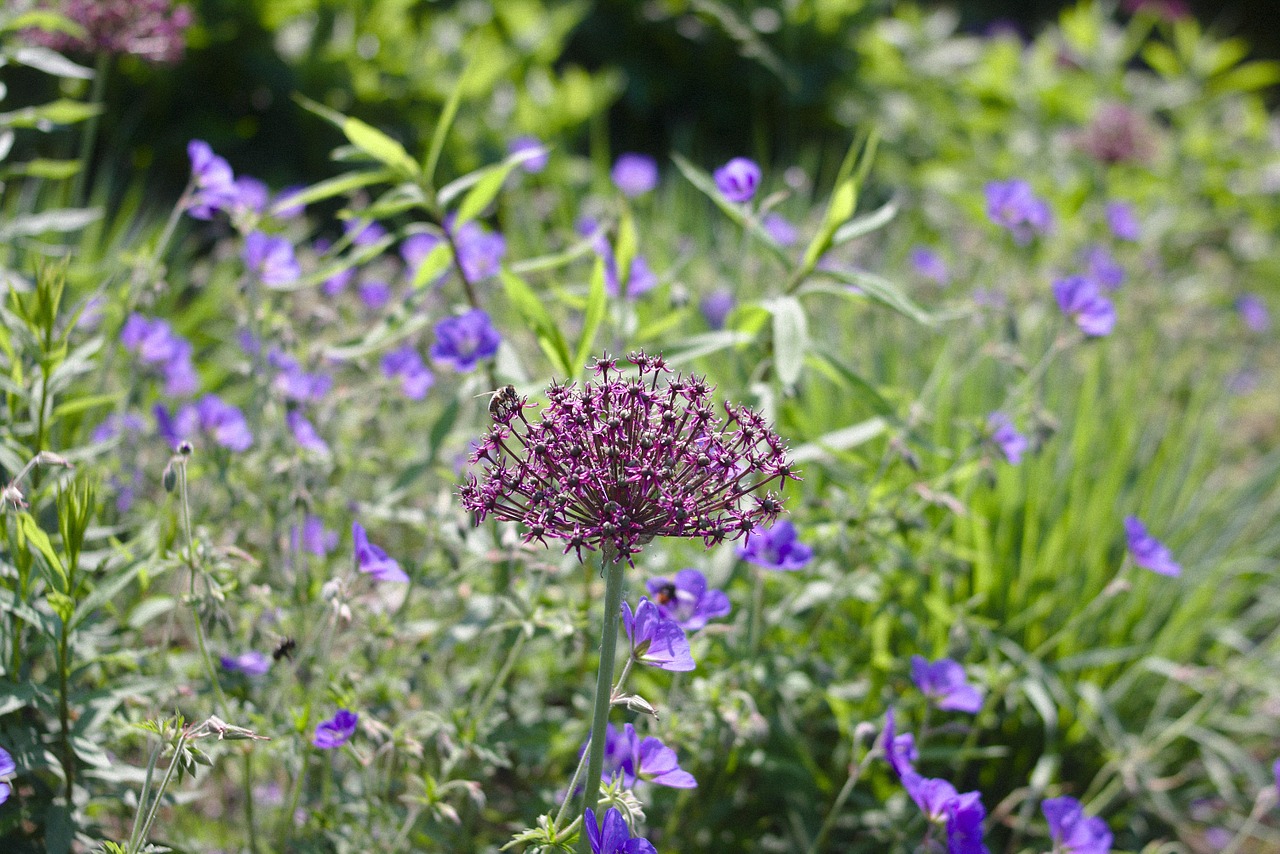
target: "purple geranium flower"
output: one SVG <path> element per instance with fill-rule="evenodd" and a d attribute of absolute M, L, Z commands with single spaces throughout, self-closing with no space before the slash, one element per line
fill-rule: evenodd
<path fill-rule="evenodd" d="M 217 395 L 208 394 L 195 404 L 195 410 L 199 420 L 200 428 L 211 435 L 218 444 L 233 451 L 242 452 L 246 450 L 252 445 L 253 437 L 243 414 L 239 408 L 224 401 Z"/>
<path fill-rule="evenodd" d="M 1161 575 L 1176 577 L 1181 573 L 1181 566 L 1173 560 L 1170 550 L 1161 542 L 1149 534 L 1142 522 L 1137 517 L 1129 516 L 1124 520 L 1128 549 L 1135 563 L 1139 566 Z"/>
<path fill-rule="evenodd" d="M 508 145 L 508 154 L 512 155 L 536 151 L 540 153 L 533 154 L 527 159 L 523 161 L 520 168 L 529 173 L 537 174 L 543 171 L 549 163 L 550 153 L 538 138 L 530 135 L 523 135 L 515 138 Z"/>
<path fill-rule="evenodd" d="M 458 255 L 458 262 L 467 280 L 474 283 L 498 273 L 506 248 L 505 238 L 499 233 L 488 231 L 475 221 L 469 221 L 459 228 L 453 236 Z"/>
<path fill-rule="evenodd" d="M 345 235 L 349 237 L 353 246 L 362 247 L 375 244 L 387 236 L 387 231 L 382 225 L 375 221 L 353 218 L 345 221 L 343 227 Z"/>
<path fill-rule="evenodd" d="M 700 302 L 700 308 L 707 323 L 712 329 L 721 329 L 735 306 L 735 298 L 730 291 L 723 289 L 717 289 L 706 295 Z"/>
<path fill-rule="evenodd" d="M 918 689 L 940 709 L 958 711 L 975 714 L 982 708 L 983 692 L 975 686 L 968 683 L 962 665 L 946 657 L 934 663 L 916 654 L 911 661 L 911 676 Z"/>
<path fill-rule="evenodd" d="M 735 157 L 714 171 L 713 177 L 717 188 L 730 202 L 739 203 L 748 202 L 754 197 L 762 177 L 761 169 L 754 161 L 741 157 Z"/>
<path fill-rule="evenodd" d="M 1017 430 L 1009 416 L 997 410 L 989 415 L 987 421 L 987 427 L 990 432 L 992 441 L 998 446 L 1010 464 L 1017 465 L 1030 445 L 1027 438 Z"/>
<path fill-rule="evenodd" d="M 654 603 L 646 598 L 642 598 L 634 614 L 626 601 L 621 604 L 623 623 L 631 645 L 631 655 L 635 661 L 669 671 L 691 671 L 695 666 L 684 630 L 674 621 L 663 617 Z"/>
<path fill-rule="evenodd" d="M 286 415 L 286 423 L 293 434 L 300 447 L 313 453 L 324 455 L 329 453 L 329 447 L 309 420 L 298 410 L 291 410 Z"/>
<path fill-rule="evenodd" d="M 413 345 L 407 344 L 397 350 L 385 354 L 382 361 L 383 374 L 390 379 L 399 377 L 401 381 L 401 389 L 403 394 L 410 399 L 421 400 L 434 383 L 434 377 Z"/>
<path fill-rule="evenodd" d="M 628 152 L 620 155 L 615 162 L 611 172 L 611 177 L 614 184 L 625 196 L 632 197 L 642 195 L 654 189 L 658 180 L 658 169 L 656 161 L 651 157 L 641 154 Z"/>
<path fill-rule="evenodd" d="M 259 651 L 249 651 L 235 656 L 221 656 L 220 661 L 223 669 L 232 672 L 238 672 L 250 677 L 262 676 L 270 670 L 271 660 L 269 656 Z"/>
<path fill-rule="evenodd" d="M 1271 323 L 1270 316 L 1265 302 L 1258 295 L 1250 293 L 1240 296 L 1237 300 L 1235 305 L 1240 317 L 1246 326 L 1253 332 L 1261 334 L 1269 330 Z"/>
<path fill-rule="evenodd" d="M 400 247 L 400 254 L 406 266 L 407 277 L 411 283 L 417 278 L 419 268 L 431 252 L 445 240 L 441 237 L 433 233 L 420 232 L 412 234 L 405 238 Z M 432 282 L 423 284 L 436 284 L 442 281 L 447 275 L 447 269 L 440 272 Z"/>
<path fill-rule="evenodd" d="M 1112 834 L 1105 821 L 1098 817 L 1085 817 L 1081 803 L 1074 798 L 1063 796 L 1042 801 L 1042 811 L 1048 823 L 1055 851 L 1061 854 L 1109 854 L 1112 841 Z"/>
<path fill-rule="evenodd" d="M 0 748 L 0 777 L 8 777 L 16 774 L 16 765 L 10 753 L 3 748 Z M 12 791 L 11 786 L 8 782 L 0 782 L 0 804 L 3 804 L 9 797 Z"/>
<path fill-rule="evenodd" d="M 253 231 L 246 235 L 242 257 L 248 270 L 264 284 L 270 287 L 281 287 L 291 285 L 299 279 L 301 272 L 295 257 L 292 244 L 284 237 L 271 236 L 259 231 Z"/>
<path fill-rule="evenodd" d="M 692 775 L 679 768 L 676 752 L 651 735 L 642 739 L 637 735 L 632 724 L 626 723 L 622 732 L 609 725 L 606 736 L 606 766 L 601 778 L 608 781 L 616 775 L 621 775 L 624 786 L 633 787 L 639 780 L 675 788 L 693 788 L 698 785 Z"/>
<path fill-rule="evenodd" d="M 358 522 L 354 522 L 352 528 L 356 563 L 359 570 L 372 576 L 376 581 L 408 583 L 409 577 L 395 560 L 390 557 L 382 548 L 369 542 L 365 530 Z"/>
<path fill-rule="evenodd" d="M 1054 282 L 1053 291 L 1055 298 L 1064 314 L 1073 319 L 1076 324 L 1087 336 L 1098 337 L 1107 335 L 1113 330 L 1115 323 L 1115 311 L 1111 301 L 1101 294 L 1098 284 L 1084 276 L 1072 275 Z"/>
<path fill-rule="evenodd" d="M 235 181 L 237 196 L 235 208 L 239 212 L 262 214 L 266 207 L 270 194 L 266 184 L 258 179 L 251 176 L 239 176 Z"/>
<path fill-rule="evenodd" d="M 232 170 L 226 160 L 214 154 L 209 144 L 201 140 L 191 140 L 188 144 L 188 154 L 191 162 L 193 186 L 187 206 L 187 212 L 195 219 L 210 220 L 217 211 L 230 211 L 237 205 L 239 193 Z"/>
<path fill-rule="evenodd" d="M 346 744 L 355 733 L 359 718 L 357 713 L 344 709 L 339 709 L 333 718 L 321 722 L 316 728 L 312 742 L 315 747 L 322 749 L 334 749 Z"/>
<path fill-rule="evenodd" d="M 127 412 L 125 413 L 114 413 L 108 417 L 91 432 L 91 441 L 96 443 L 110 440 L 121 434 L 134 434 L 141 433 L 146 427 L 144 419 L 135 413 Z"/>
<path fill-rule="evenodd" d="M 492 325 L 488 314 L 483 309 L 473 309 L 462 315 L 445 318 L 434 326 L 436 341 L 428 352 L 433 360 L 450 365 L 459 372 L 466 372 L 475 368 L 480 360 L 495 356 L 502 337 Z"/>
<path fill-rule="evenodd" d="M 268 354 L 268 364 L 279 372 L 274 379 L 271 386 L 287 400 L 302 402 L 322 400 L 332 388 L 333 381 L 331 376 L 320 372 L 312 373 L 306 372 L 295 358 L 277 349 L 272 349 Z"/>
<path fill-rule="evenodd" d="M 799 236 L 798 230 L 791 222 L 781 215 L 775 212 L 769 212 L 762 218 L 761 225 L 767 235 L 779 245 L 785 247 L 789 247 L 795 244 Z"/>
<path fill-rule="evenodd" d="M 322 518 L 308 513 L 304 519 L 301 530 L 294 526 L 291 532 L 296 547 L 300 546 L 315 555 L 323 558 L 338 545 L 338 534 L 325 528 Z"/>
<path fill-rule="evenodd" d="M 813 548 L 797 540 L 797 533 L 792 523 L 785 518 L 767 529 L 760 527 L 755 528 L 747 535 L 744 545 L 738 548 L 737 553 L 739 557 L 750 563 L 767 569 L 792 571 L 802 569 L 813 557 Z"/>
<path fill-rule="evenodd" d="M 1036 235 L 1046 235 L 1052 228 L 1052 215 L 1047 203 L 1035 195 L 1027 182 L 1019 179 L 991 182 L 985 186 L 988 215 L 992 222 L 1009 230 L 1018 244 L 1026 244 Z"/>
<path fill-rule="evenodd" d="M 709 590 L 704 575 L 697 570 L 690 568 L 681 570 L 671 579 L 661 577 L 650 579 L 646 585 L 660 612 L 667 619 L 673 620 L 685 630 L 691 632 L 703 628 L 710 619 L 728 615 L 731 608 L 729 597 L 722 590 Z"/>
<path fill-rule="evenodd" d="M 650 842 L 640 837 L 633 838 L 621 813 L 616 807 L 610 807 L 604 814 L 602 822 L 598 824 L 595 812 L 590 808 L 585 809 L 584 824 L 586 833 L 592 854 L 657 854 L 656 850 Z"/>
<path fill-rule="evenodd" d="M 180 443 L 191 439 L 199 429 L 199 416 L 194 406 L 189 404 L 181 407 L 171 415 L 167 409 L 161 404 L 156 404 L 153 410 L 157 431 L 170 447 L 176 449 Z"/>
<path fill-rule="evenodd" d="M 1084 251 L 1083 258 L 1086 268 L 1086 276 L 1102 290 L 1115 291 L 1123 284 L 1125 277 L 1125 270 L 1104 246 L 1095 244 L 1089 247 Z"/>
<path fill-rule="evenodd" d="M 126 349 L 137 354 L 142 363 L 156 367 L 165 378 L 165 392 L 172 396 L 182 396 L 195 392 L 199 385 L 192 361 L 192 347 L 188 341 L 175 333 L 167 321 L 159 318 L 151 318 L 135 313 L 128 317 L 121 331 L 121 342 Z"/>
<path fill-rule="evenodd" d="M 392 289 L 390 283 L 382 280 L 369 280 L 361 283 L 357 289 L 358 296 L 364 305 L 371 310 L 376 311 L 385 306 L 390 300 L 392 296 Z"/>
<path fill-rule="evenodd" d="M 629 273 L 625 285 L 626 298 L 633 299 L 653 289 L 658 283 L 657 277 L 650 268 L 644 256 L 636 255 L 632 260 Z M 611 247 L 604 253 L 605 265 L 605 291 L 611 296 L 617 297 L 622 294 L 623 286 L 619 278 L 617 263 Z"/>
<path fill-rule="evenodd" d="M 1106 205 L 1106 219 L 1110 230 L 1117 239 L 1128 241 L 1136 241 L 1140 239 L 1141 228 L 1135 212 L 1131 204 L 1123 201 L 1115 201 Z"/>
<path fill-rule="evenodd" d="M 916 273 L 940 286 L 945 286 L 949 281 L 950 273 L 945 262 L 939 254 L 925 246 L 914 246 L 909 254 L 909 259 Z"/>

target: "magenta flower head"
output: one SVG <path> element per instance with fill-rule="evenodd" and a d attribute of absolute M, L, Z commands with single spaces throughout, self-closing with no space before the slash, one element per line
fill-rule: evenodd
<path fill-rule="evenodd" d="M 649 192 L 656 187 L 658 179 L 658 169 L 656 161 L 651 157 L 641 154 L 628 152 L 620 155 L 615 162 L 611 172 L 611 178 L 615 186 L 627 197 L 636 197 Z"/>
<path fill-rule="evenodd" d="M 671 579 L 661 577 L 650 579 L 645 586 L 663 616 L 675 622 L 687 631 L 695 631 L 704 627 L 710 619 L 729 615 L 731 607 L 727 594 L 720 590 L 709 590 L 704 575 L 696 569 L 682 569 Z"/>
<path fill-rule="evenodd" d="M 631 644 L 631 655 L 635 661 L 669 671 L 691 671 L 695 666 L 684 630 L 674 621 L 663 617 L 655 604 L 646 598 L 641 598 L 634 615 L 628 603 L 622 602 L 621 606 L 623 624 Z"/>
<path fill-rule="evenodd" d="M 295 257 L 292 245 L 286 238 L 268 235 L 259 231 L 253 231 L 246 236 L 242 255 L 244 263 L 252 275 L 269 287 L 281 287 L 291 285 L 299 279 L 301 272 Z"/>
<path fill-rule="evenodd" d="M 813 551 L 811 547 L 799 541 L 796 530 L 789 520 L 782 520 L 770 528 L 758 527 L 749 533 L 743 546 L 738 548 L 738 556 L 750 563 L 767 569 L 791 571 L 799 570 L 809 563 L 813 556 Z"/>
<path fill-rule="evenodd" d="M 1055 851 L 1064 854 L 1109 854 L 1112 842 L 1112 834 L 1107 825 L 1100 817 L 1085 817 L 1081 803 L 1070 796 L 1043 800 L 1042 811 L 1048 823 Z"/>
<path fill-rule="evenodd" d="M 239 202 L 239 189 L 236 184 L 233 171 L 225 159 L 214 154 L 210 145 L 202 140 L 191 140 L 188 144 L 188 154 L 191 162 L 193 186 L 187 206 L 187 212 L 195 219 L 210 220 L 217 211 L 231 212 Z"/>
<path fill-rule="evenodd" d="M 371 575 L 376 581 L 405 583 L 410 580 L 397 561 L 392 558 L 380 547 L 369 542 L 365 529 L 357 522 L 353 522 L 352 529 L 356 564 L 359 571 Z"/>
<path fill-rule="evenodd" d="M 315 747 L 322 749 L 335 749 L 347 743 L 355 733 L 358 722 L 358 714 L 345 709 L 339 709 L 333 718 L 321 722 L 317 727 L 313 736 L 312 742 Z"/>
<path fill-rule="evenodd" d="M 459 372 L 466 372 L 474 369 L 481 360 L 495 355 L 502 338 L 492 325 L 488 314 L 483 309 L 473 309 L 462 315 L 445 318 L 434 326 L 436 341 L 429 350 L 429 354 L 434 361 L 450 365 Z"/>
<path fill-rule="evenodd" d="M 186 5 L 173 6 L 171 0 L 64 0 L 56 10 L 79 25 L 84 31 L 82 36 L 61 32 L 31 31 L 30 35 L 33 41 L 56 50 L 94 54 L 133 55 L 147 62 L 161 64 L 173 64 L 182 58 L 185 45 L 185 31 L 193 22 L 192 10 Z"/>
<path fill-rule="evenodd" d="M 10 753 L 3 748 L 0 748 L 0 777 L 10 777 L 16 773 L 16 765 Z M 0 782 L 0 804 L 3 804 L 9 797 L 12 791 L 11 786 L 8 782 Z"/>
<path fill-rule="evenodd" d="M 1181 573 L 1181 566 L 1173 560 L 1170 550 L 1161 542 L 1149 534 L 1142 522 L 1134 516 L 1128 516 L 1124 521 L 1128 549 L 1135 563 L 1139 566 L 1161 575 L 1176 577 Z"/>
<path fill-rule="evenodd" d="M 1047 234 L 1052 228 L 1052 214 L 1046 202 L 1035 195 L 1027 182 L 1019 179 L 1000 182 L 989 182 L 985 187 L 988 215 L 992 222 L 1009 230 L 1018 244 L 1027 244 L 1034 236 Z"/>
<path fill-rule="evenodd" d="M 252 677 L 265 675 L 269 671 L 271 663 L 270 657 L 260 651 L 249 651 L 236 656 L 221 656 L 220 661 L 222 668 L 230 672 L 237 672 Z"/>
<path fill-rule="evenodd" d="M 988 416 L 987 425 L 991 439 L 1000 450 L 1010 464 L 1017 465 L 1029 447 L 1029 440 L 1017 430 L 1009 416 L 1003 412 L 995 411 Z"/>
<path fill-rule="evenodd" d="M 761 169 L 753 160 L 736 156 L 714 172 L 713 177 L 717 188 L 725 198 L 734 203 L 746 203 L 754 197 L 762 177 Z"/>
<path fill-rule="evenodd" d="M 968 683 L 962 665 L 946 657 L 934 663 L 916 654 L 911 661 L 911 676 L 918 689 L 940 709 L 958 711 L 975 714 L 982 708 L 983 694 L 979 688 Z"/>
<path fill-rule="evenodd" d="M 650 736 L 640 739 L 631 723 L 627 723 L 621 732 L 609 725 L 606 736 L 606 766 L 602 778 L 607 782 L 615 776 L 621 776 L 624 786 L 631 787 L 642 781 L 675 788 L 693 788 L 698 785 L 692 775 L 679 768 L 677 754 L 656 737 Z"/>
<path fill-rule="evenodd" d="M 725 403 L 726 420 L 717 416 L 710 403 L 713 389 L 702 377 L 670 376 L 664 359 L 640 351 L 627 357 L 639 375 L 628 377 L 608 354 L 594 362 L 595 379 L 581 386 L 553 384 L 547 391 L 549 402 L 535 422 L 526 417 L 527 400 L 510 388 L 497 392 L 489 408 L 495 423 L 470 459 L 485 466 L 482 482 L 472 475 L 460 491 L 463 506 L 474 513 L 477 524 L 490 515 L 524 524 L 526 541 L 566 540 L 564 552 L 603 549 L 606 561 L 632 560 L 645 544 L 660 536 L 700 538 L 708 548 L 776 520 L 783 507 L 779 495 L 764 490 L 772 483 L 798 479 L 782 441 L 756 412 Z"/>
<path fill-rule="evenodd" d="M 656 849 L 649 841 L 638 837 L 633 838 L 622 814 L 616 807 L 610 807 L 605 813 L 602 821 L 598 822 L 595 812 L 590 808 L 585 809 L 584 826 L 592 854 L 657 854 Z"/>
<path fill-rule="evenodd" d="M 1072 319 L 1085 335 L 1092 337 L 1101 337 L 1110 334 L 1115 324 L 1115 310 L 1110 300 L 1103 296 L 1097 283 L 1083 276 L 1073 275 L 1053 282 L 1053 293 L 1062 312 Z"/>

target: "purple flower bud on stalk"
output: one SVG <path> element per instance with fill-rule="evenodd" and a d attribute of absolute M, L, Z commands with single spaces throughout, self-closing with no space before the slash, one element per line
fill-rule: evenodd
<path fill-rule="evenodd" d="M 1236 309 L 1241 319 L 1249 330 L 1259 334 L 1267 332 L 1270 328 L 1271 320 L 1266 304 L 1258 295 L 1250 293 L 1239 297 L 1236 302 Z"/>
<path fill-rule="evenodd" d="M 410 579 L 394 559 L 390 558 L 382 548 L 369 542 L 364 528 L 356 521 L 352 528 L 356 561 L 359 571 L 369 574 L 377 581 L 407 583 Z"/>
<path fill-rule="evenodd" d="M 792 571 L 799 570 L 809 563 L 813 556 L 813 548 L 799 541 L 797 533 L 790 520 L 781 520 L 771 528 L 757 527 L 749 533 L 743 546 L 737 549 L 738 556 L 748 562 L 766 569 Z"/>
<path fill-rule="evenodd" d="M 1047 234 L 1052 228 L 1052 215 L 1047 203 L 1035 195 L 1027 182 L 1019 179 L 1000 182 L 989 182 L 985 187 L 988 215 L 992 222 L 1011 231 L 1017 244 L 1027 244 L 1034 236 Z"/>
<path fill-rule="evenodd" d="M 1066 796 L 1043 800 L 1042 811 L 1048 823 L 1055 851 L 1064 854 L 1109 854 L 1112 842 L 1112 834 L 1105 821 L 1097 817 L 1085 817 L 1080 801 Z"/>
<path fill-rule="evenodd" d="M 631 644 L 632 656 L 636 662 L 671 671 L 691 671 L 695 666 L 684 630 L 674 621 L 663 617 L 655 604 L 646 598 L 641 598 L 634 615 L 628 603 L 622 602 L 621 607 L 623 624 Z"/>
<path fill-rule="evenodd" d="M 1113 330 L 1115 323 L 1115 313 L 1113 303 L 1100 293 L 1099 286 L 1093 281 L 1082 276 L 1074 275 L 1054 282 L 1053 292 L 1062 312 L 1072 319 L 1085 335 L 1092 337 L 1106 336 Z"/>
<path fill-rule="evenodd" d="M 520 168 L 529 173 L 534 174 L 542 172 L 547 166 L 549 162 L 550 153 L 536 136 L 524 135 L 512 139 L 508 146 L 508 154 L 519 154 L 529 151 L 540 151 L 522 163 Z"/>
<path fill-rule="evenodd" d="M 271 663 L 270 657 L 260 651 L 250 651 L 234 656 L 221 656 L 220 661 L 222 668 L 230 672 L 237 672 L 252 677 L 265 675 L 269 671 Z"/>
<path fill-rule="evenodd" d="M 791 222 L 781 215 L 775 212 L 770 212 L 763 217 L 761 224 L 765 232 L 779 245 L 783 247 L 789 247 L 795 244 L 799 236 L 798 230 Z"/>
<path fill-rule="evenodd" d="M 359 717 L 357 713 L 344 709 L 339 709 L 333 718 L 321 722 L 316 728 L 312 742 L 315 747 L 322 749 L 335 749 L 347 743 L 355 733 Z"/>
<path fill-rule="evenodd" d="M 1117 239 L 1127 241 L 1139 241 L 1141 233 L 1141 227 L 1133 208 L 1128 202 L 1117 201 L 1106 204 L 1106 219 L 1110 230 Z"/>
<path fill-rule="evenodd" d="M 1019 464 L 1023 455 L 1029 447 L 1029 440 L 1017 430 L 1012 421 L 1005 413 L 997 411 L 992 413 L 988 416 L 987 427 L 991 434 L 991 439 L 999 448 L 1009 463 L 1015 465 Z"/>
<path fill-rule="evenodd" d="M 1181 567 L 1172 557 L 1170 550 L 1160 541 L 1149 534 L 1145 526 L 1137 517 L 1129 516 L 1124 521 L 1128 549 L 1136 565 L 1161 575 L 1175 577 L 1180 575 Z"/>
<path fill-rule="evenodd" d="M 610 807 L 604 814 L 599 824 L 595 812 L 590 808 L 585 809 L 584 822 L 585 830 L 592 854 L 658 854 L 651 842 L 639 837 L 631 837 L 629 829 L 620 811 L 615 807 Z"/>
<path fill-rule="evenodd" d="M 707 323 L 712 329 L 721 329 L 735 306 L 735 300 L 732 293 L 724 289 L 718 289 L 706 295 L 700 302 L 700 308 Z"/>
<path fill-rule="evenodd" d="M 581 386 L 553 384 L 546 393 L 550 401 L 534 423 L 524 416 L 527 399 L 514 394 L 491 405 L 495 423 L 470 461 L 484 465 L 483 482 L 472 475 L 460 490 L 463 506 L 474 513 L 477 525 L 489 515 L 525 524 L 525 541 L 545 542 L 548 537 L 567 541 L 563 552 L 604 548 L 606 561 L 628 560 L 655 536 L 697 537 L 708 547 L 745 535 L 759 524 L 773 523 L 783 508 L 778 495 L 764 491 L 772 482 L 798 479 L 780 437 L 751 409 L 725 404 L 727 422 L 718 417 L 710 405 L 712 388 L 702 377 L 678 375 L 672 380 L 664 360 L 638 351 L 627 358 L 640 372 L 629 379 L 608 355 L 595 361 L 595 379 Z"/>
<path fill-rule="evenodd" d="M 946 657 L 936 662 L 930 662 L 916 654 L 911 661 L 911 676 L 918 689 L 941 710 L 952 710 L 975 714 L 982 708 L 983 694 L 980 689 L 968 683 L 962 665 Z"/>
<path fill-rule="evenodd" d="M 326 442 L 320 436 L 311 423 L 299 410 L 292 410 L 286 414 L 286 423 L 293 434 L 300 447 L 307 451 L 321 455 L 328 455 L 330 449 Z"/>
<path fill-rule="evenodd" d="M 727 594 L 720 590 L 709 590 L 705 578 L 701 572 L 692 568 L 680 570 L 672 579 L 661 577 L 650 579 L 645 585 L 663 617 L 674 621 L 684 629 L 691 632 L 703 628 L 710 619 L 727 616 L 732 608 Z"/>
<path fill-rule="evenodd" d="M 648 193 L 656 187 L 658 179 L 658 169 L 656 161 L 647 155 L 629 152 L 619 155 L 611 171 L 611 178 L 615 186 L 626 196 L 635 197 Z"/>
<path fill-rule="evenodd" d="M 736 157 L 714 171 L 713 177 L 717 188 L 725 198 L 734 203 L 746 203 L 754 197 L 762 177 L 760 167 L 752 160 L 741 157 Z"/>
<path fill-rule="evenodd" d="M 916 246 L 910 251 L 909 258 L 912 265 L 917 274 L 932 281 L 939 286 L 944 286 L 949 283 L 950 273 L 945 262 L 935 251 L 923 246 Z"/>
<path fill-rule="evenodd" d="M 239 191 L 236 185 L 233 171 L 225 159 L 214 154 L 209 144 L 201 140 L 191 140 L 188 144 L 188 154 L 191 161 L 193 187 L 186 210 L 194 219 L 211 220 L 217 211 L 232 211 L 238 202 Z"/>
<path fill-rule="evenodd" d="M 449 365 L 459 372 L 467 372 L 474 369 L 481 360 L 495 356 L 502 337 L 492 325 L 488 314 L 483 309 L 472 309 L 464 314 L 446 318 L 435 325 L 434 330 L 436 341 L 429 350 L 430 357 L 437 362 Z"/>

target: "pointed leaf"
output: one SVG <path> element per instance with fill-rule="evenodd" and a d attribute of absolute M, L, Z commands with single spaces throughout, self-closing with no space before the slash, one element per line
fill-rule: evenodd
<path fill-rule="evenodd" d="M 774 363 L 779 380 L 788 387 L 793 386 L 802 374 L 806 352 L 809 346 L 806 315 L 798 300 L 793 297 L 780 297 L 762 303 L 772 316 Z"/>

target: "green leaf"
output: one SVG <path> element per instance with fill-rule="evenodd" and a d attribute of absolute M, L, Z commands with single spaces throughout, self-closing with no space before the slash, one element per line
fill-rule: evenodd
<path fill-rule="evenodd" d="M 807 282 L 797 291 L 797 295 L 812 293 L 827 293 L 847 298 L 867 297 L 883 304 L 924 325 L 932 326 L 936 323 L 935 319 L 906 295 L 897 285 L 875 274 L 862 271 L 830 269 L 821 271 L 821 275 L 832 278 L 844 283 L 844 287 L 819 282 Z"/>
<path fill-rule="evenodd" d="M 900 209 L 896 198 L 891 200 L 867 215 L 850 220 L 837 229 L 832 239 L 832 246 L 837 246 L 882 228 L 894 219 Z"/>
<path fill-rule="evenodd" d="M 64 180 L 73 176 L 80 170 L 80 163 L 76 160 L 58 160 L 38 158 L 30 161 L 10 165 L 5 171 L 6 175 L 31 177 L 52 180 Z"/>
<path fill-rule="evenodd" d="M 1150 42 L 1142 49 L 1141 56 L 1148 65 L 1162 76 L 1166 78 L 1176 77 L 1181 73 L 1182 67 L 1177 55 L 1165 44 L 1158 42 Z"/>
<path fill-rule="evenodd" d="M 0 226 L 0 241 L 22 236 L 34 236 L 49 232 L 71 232 L 76 231 L 99 219 L 103 215 L 100 208 L 68 208 L 51 210 L 14 219 Z"/>
<path fill-rule="evenodd" d="M 807 248 L 802 260 L 802 269 L 805 274 L 813 270 L 817 262 L 831 246 L 833 237 L 838 228 L 850 218 L 856 209 L 857 195 L 857 179 L 850 177 L 838 186 L 829 201 L 820 227 Z"/>
<path fill-rule="evenodd" d="M 42 556 L 49 569 L 56 573 L 61 582 L 61 590 L 66 593 L 69 583 L 67 572 L 54 549 L 48 536 L 30 513 L 20 512 L 19 517 L 23 534 Z"/>
<path fill-rule="evenodd" d="M 36 128 L 47 131 L 49 125 L 69 125 L 84 121 L 102 112 L 102 106 L 68 99 L 60 99 L 49 103 L 36 106 L 27 107 L 0 115 L 0 125 L 18 128 Z"/>
<path fill-rule="evenodd" d="M 112 405 L 118 402 L 123 392 L 116 393 L 91 395 L 75 398 L 64 402 L 54 408 L 53 413 L 55 421 L 70 415 L 82 412 L 102 406 Z"/>
<path fill-rule="evenodd" d="M 389 170 L 380 169 L 374 170 L 352 172 L 322 181 L 281 201 L 271 210 L 274 214 L 295 206 L 308 204 L 347 193 L 372 184 L 388 182 L 394 178 L 394 173 Z"/>
<path fill-rule="evenodd" d="M 1206 89 L 1213 94 L 1221 94 L 1231 92 L 1249 92 L 1267 88 L 1280 82 L 1280 63 L 1272 61 L 1254 61 L 1239 66 L 1227 72 L 1214 77 L 1208 83 Z"/>
<path fill-rule="evenodd" d="M 434 129 L 428 152 L 424 161 L 422 173 L 427 183 L 433 183 L 440 156 L 450 129 L 460 106 L 463 94 L 469 83 L 469 79 L 477 61 L 476 55 L 472 54 L 449 95 Z"/>
<path fill-rule="evenodd" d="M 416 179 L 419 175 L 417 162 L 411 157 L 400 143 L 380 130 L 358 119 L 346 116 L 300 94 L 294 94 L 295 101 L 305 109 L 333 124 L 341 130 L 351 144 L 368 156 L 382 163 L 406 178 Z"/>
<path fill-rule="evenodd" d="M 452 262 L 452 254 L 450 246 L 447 241 L 441 240 L 441 242 L 435 245 L 423 259 L 415 271 L 412 283 L 413 289 L 419 289 L 434 282 L 438 276 L 446 270 Z"/>
<path fill-rule="evenodd" d="M 774 363 L 779 380 L 786 386 L 793 386 L 799 379 L 802 373 L 806 354 L 809 348 L 807 321 L 803 308 L 795 297 L 783 296 L 761 303 L 772 315 Z"/>
<path fill-rule="evenodd" d="M 64 593 L 51 589 L 46 591 L 46 599 L 52 611 L 57 615 L 64 625 L 69 622 L 75 609 L 75 602 L 71 597 Z"/>
<path fill-rule="evenodd" d="M 507 297 L 521 317 L 531 326 L 539 345 L 559 375 L 568 376 L 576 374 L 565 339 L 538 296 L 524 280 L 507 270 L 500 270 L 500 279 Z"/>
<path fill-rule="evenodd" d="M 111 601 L 147 567 L 146 561 L 138 561 L 115 574 L 93 589 L 76 607 L 67 626 L 68 630 L 74 629 L 105 604 Z"/>
<path fill-rule="evenodd" d="M 827 433 L 810 442 L 795 448 L 791 455 L 792 460 L 797 463 L 825 458 L 831 456 L 833 452 L 845 451 L 861 445 L 886 432 L 889 424 L 884 418 L 875 417 L 841 429 Z"/>
<path fill-rule="evenodd" d="M 496 197 L 514 166 L 503 164 L 485 169 L 483 175 L 465 195 L 455 214 L 454 225 L 455 229 L 476 218 Z"/>
<path fill-rule="evenodd" d="M 810 350 L 809 357 L 813 364 L 846 389 L 854 392 L 867 403 L 877 415 L 890 420 L 895 420 L 896 413 L 894 408 L 872 384 L 845 366 L 832 354 L 823 349 L 815 347 Z"/>
<path fill-rule="evenodd" d="M 730 330 L 719 330 L 686 338 L 666 357 L 666 361 L 673 366 L 685 364 L 707 355 L 751 342 L 756 336 L 752 333 Z"/>
<path fill-rule="evenodd" d="M 597 258 L 594 267 L 589 289 L 587 305 L 584 314 L 582 330 L 575 356 L 575 364 L 578 370 L 584 370 L 587 364 L 587 360 L 593 349 L 596 336 L 606 314 L 607 300 L 603 259 Z"/>
<path fill-rule="evenodd" d="M 77 64 L 51 49 L 34 45 L 18 46 L 13 53 L 13 57 L 17 63 L 57 77 L 88 80 L 94 78 L 94 69 Z"/>

